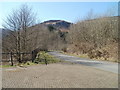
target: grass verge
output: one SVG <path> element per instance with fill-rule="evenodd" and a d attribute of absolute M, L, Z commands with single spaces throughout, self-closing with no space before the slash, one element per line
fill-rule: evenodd
<path fill-rule="evenodd" d="M 1 68 L 13 67 L 16 67 L 16 65 L 13 66 L 9 65 L 0 65 Z"/>
<path fill-rule="evenodd" d="M 23 67 L 33 65 L 34 65 L 36 64 L 29 61 L 25 62 L 27 63 L 23 63 L 12 65 L 14 66 L 8 65 L 0 65 L 0 67 L 5 68 L 7 68 L 19 66 Z"/>
<path fill-rule="evenodd" d="M 90 57 L 86 54 L 80 54 L 78 55 L 73 53 L 61 52 L 62 53 L 67 55 L 74 56 L 87 59 L 100 61 L 106 61 L 113 62 L 117 62 L 119 61 L 115 59 L 110 57 L 110 58 L 107 59 L 109 60 L 104 60 L 104 58 L 103 57 L 96 59 L 97 58 L 90 59 Z"/>

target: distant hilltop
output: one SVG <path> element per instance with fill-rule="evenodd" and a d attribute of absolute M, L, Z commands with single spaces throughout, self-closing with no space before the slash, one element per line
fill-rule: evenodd
<path fill-rule="evenodd" d="M 52 25 L 53 27 L 60 30 L 61 29 L 69 29 L 69 28 L 72 23 L 70 22 L 69 22 L 62 20 L 47 20 L 49 21 L 45 21 L 40 24 L 42 24 L 46 26 Z"/>

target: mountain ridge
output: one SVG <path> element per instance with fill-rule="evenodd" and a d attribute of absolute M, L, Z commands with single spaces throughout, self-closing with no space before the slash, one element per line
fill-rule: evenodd
<path fill-rule="evenodd" d="M 63 20 L 48 20 L 46 21 L 45 21 L 39 24 L 41 24 L 46 26 L 50 26 L 50 25 L 54 27 L 55 28 L 60 30 L 61 29 L 69 29 L 69 28 L 73 23 Z"/>

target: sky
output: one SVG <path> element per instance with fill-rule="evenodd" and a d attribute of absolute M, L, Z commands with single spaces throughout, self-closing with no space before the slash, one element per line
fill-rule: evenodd
<path fill-rule="evenodd" d="M 65 20 L 70 22 L 74 22 L 73 23 L 77 21 L 77 20 L 82 18 L 91 10 L 95 13 L 96 13 L 100 14 L 105 12 L 109 9 L 111 8 L 117 11 L 118 7 L 118 3 L 116 2 L 0 2 L 0 28 L 2 27 L 3 19 L 4 21 L 6 17 L 14 10 L 19 9 L 19 8 L 21 5 L 26 3 L 28 6 L 32 7 L 33 10 L 36 14 L 37 12 L 37 19 L 40 23 L 41 22 L 48 20 Z M 117 12 L 116 15 L 117 17 Z"/>

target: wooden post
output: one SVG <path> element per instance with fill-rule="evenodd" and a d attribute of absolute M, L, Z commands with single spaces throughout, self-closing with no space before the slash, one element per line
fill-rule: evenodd
<path fill-rule="evenodd" d="M 11 51 L 11 66 L 13 66 L 13 59 L 12 55 L 13 53 Z"/>
<path fill-rule="evenodd" d="M 34 51 L 32 51 L 32 62 L 34 62 Z"/>
<path fill-rule="evenodd" d="M 47 66 L 47 61 L 45 57 L 45 63 Z"/>
<path fill-rule="evenodd" d="M 21 58 L 21 54 L 22 53 L 18 52 L 18 59 L 19 63 L 22 63 Z"/>

